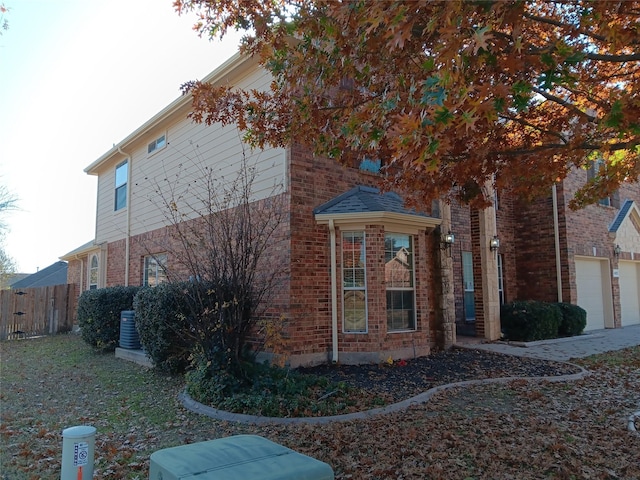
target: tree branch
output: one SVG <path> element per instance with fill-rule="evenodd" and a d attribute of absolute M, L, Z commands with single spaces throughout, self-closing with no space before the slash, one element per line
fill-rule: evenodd
<path fill-rule="evenodd" d="M 546 130 L 538 126 L 520 118 L 508 116 L 503 114 L 499 114 L 499 118 L 512 121 L 539 131 L 539 132 L 554 136 L 558 138 L 566 145 L 567 140 L 562 134 L 554 131 Z"/>
<path fill-rule="evenodd" d="M 585 117 L 590 121 L 597 122 L 596 117 L 588 114 L 582 111 L 573 104 L 547 92 L 536 87 L 532 87 L 532 91 L 542 96 L 548 100 L 561 105 L 575 113 L 581 116 Z"/>
<path fill-rule="evenodd" d="M 615 144 L 603 144 L 583 143 L 579 145 L 570 147 L 573 150 L 580 150 L 589 151 L 600 150 L 606 145 L 608 151 L 612 151 L 629 150 L 638 147 L 640 144 L 639 139 L 626 142 L 622 142 Z M 565 144 L 547 144 L 527 149 L 516 149 L 492 152 L 495 154 L 500 155 L 516 156 L 521 155 L 528 155 L 538 153 L 549 150 L 558 149 L 562 149 L 567 150 L 569 146 Z"/>
<path fill-rule="evenodd" d="M 567 28 L 572 30 L 579 34 L 589 38 L 603 42 L 608 42 L 607 37 L 591 32 L 579 29 L 573 25 L 549 18 L 542 17 L 527 13 L 522 14 L 524 17 L 533 21 L 547 24 L 555 26 L 562 28 Z M 634 44 L 639 44 L 640 42 L 636 40 L 633 40 L 629 43 Z"/>
<path fill-rule="evenodd" d="M 585 58 L 592 60 L 608 62 L 617 63 L 640 61 L 640 53 L 636 53 L 624 55 L 610 55 L 590 53 L 585 53 Z"/>

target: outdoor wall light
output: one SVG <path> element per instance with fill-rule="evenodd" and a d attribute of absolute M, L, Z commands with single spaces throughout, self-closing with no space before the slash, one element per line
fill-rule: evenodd
<path fill-rule="evenodd" d="M 621 253 L 621 246 L 620 248 L 619 244 L 615 244 L 617 245 L 614 248 L 614 253 L 615 257 L 619 257 Z"/>
<path fill-rule="evenodd" d="M 449 252 L 449 257 L 451 253 L 451 248 L 455 241 L 455 235 L 450 231 L 446 234 L 442 235 L 441 240 L 441 244 L 440 246 L 441 250 L 448 250 Z"/>
<path fill-rule="evenodd" d="M 455 242 L 455 236 L 450 230 L 448 233 L 443 236 L 442 242 L 445 247 L 451 247 Z"/>
<path fill-rule="evenodd" d="M 490 243 L 489 245 L 490 249 L 492 252 L 498 250 L 500 246 L 500 240 L 497 235 L 494 235 L 493 238 L 490 239 Z"/>

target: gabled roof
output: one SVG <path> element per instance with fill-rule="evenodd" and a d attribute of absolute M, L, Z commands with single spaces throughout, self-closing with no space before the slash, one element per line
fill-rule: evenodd
<path fill-rule="evenodd" d="M 134 142 L 172 116 L 178 114 L 185 108 L 189 108 L 193 99 L 190 93 L 179 97 L 125 138 L 117 144 L 114 144 L 112 148 L 84 169 L 87 174 L 94 175 L 98 175 L 101 167 L 115 158 L 127 158 L 128 154 L 124 151 Z M 228 77 L 234 73 L 234 71 L 239 72 L 257 62 L 257 58 L 237 52 L 212 72 L 203 78 L 202 82 L 217 85 L 221 85 L 228 82 Z"/>
<path fill-rule="evenodd" d="M 67 262 L 59 261 L 51 265 L 12 284 L 11 289 L 17 289 L 67 284 Z"/>
<path fill-rule="evenodd" d="M 441 223 L 441 219 L 431 217 L 425 213 L 406 208 L 402 197 L 393 192 L 382 193 L 376 187 L 357 186 L 314 209 L 315 219 L 321 224 L 326 224 L 331 221 L 347 223 L 352 222 L 376 222 L 402 224 L 422 228 L 433 228 Z"/>
<path fill-rule="evenodd" d="M 630 213 L 634 203 L 632 200 L 626 200 L 620 209 L 620 210 L 612 223 L 609 228 L 609 232 L 616 233 L 624 221 Z"/>

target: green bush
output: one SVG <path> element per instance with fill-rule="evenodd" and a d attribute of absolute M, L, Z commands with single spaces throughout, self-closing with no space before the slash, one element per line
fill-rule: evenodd
<path fill-rule="evenodd" d="M 560 323 L 562 315 L 559 307 L 555 304 L 536 301 L 515 301 L 501 306 L 501 323 L 503 332 L 509 340 L 522 341 L 532 341 L 553 338 L 557 338 Z"/>
<path fill-rule="evenodd" d="M 573 336 L 580 335 L 586 326 L 587 312 L 579 306 L 567 303 L 558 303 L 557 305 L 561 312 L 561 319 L 558 332 L 560 336 Z"/>
<path fill-rule="evenodd" d="M 142 346 L 153 362 L 155 367 L 162 371 L 173 373 L 182 373 L 189 364 L 189 359 L 194 342 L 191 335 L 190 324 L 191 309 L 187 301 L 185 290 L 194 289 L 193 285 L 186 283 L 164 283 L 154 287 L 144 287 L 139 290 L 134 300 L 134 305 L 136 324 Z"/>
<path fill-rule="evenodd" d="M 291 417 L 344 414 L 354 403 L 352 396 L 355 389 L 343 383 L 330 382 L 327 378 L 313 375 L 309 375 L 267 364 L 247 363 L 244 367 L 245 377 L 241 378 L 225 369 L 221 369 L 207 360 L 204 355 L 195 354 L 193 368 L 186 375 L 187 393 L 193 398 L 200 402 L 225 411 L 271 417 Z M 378 406 L 385 403 L 381 397 L 372 397 L 370 406 Z"/>
<path fill-rule="evenodd" d="M 100 350 L 109 351 L 115 350 L 119 340 L 121 311 L 133 309 L 133 299 L 140 287 L 132 287 L 117 286 L 84 291 L 79 297 L 77 317 L 82 337 L 88 344 Z"/>

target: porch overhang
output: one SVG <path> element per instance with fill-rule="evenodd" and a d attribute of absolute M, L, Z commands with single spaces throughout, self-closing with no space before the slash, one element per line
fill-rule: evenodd
<path fill-rule="evenodd" d="M 342 228 L 347 227 L 352 228 L 367 225 L 380 224 L 385 226 L 385 229 L 396 231 L 399 233 L 415 233 L 425 230 L 431 230 L 437 227 L 442 223 L 442 219 L 414 214 L 410 214 L 382 211 L 374 211 L 372 212 L 334 213 L 319 213 L 315 215 L 316 222 L 321 225 L 328 225 L 332 220 L 335 226 Z"/>

